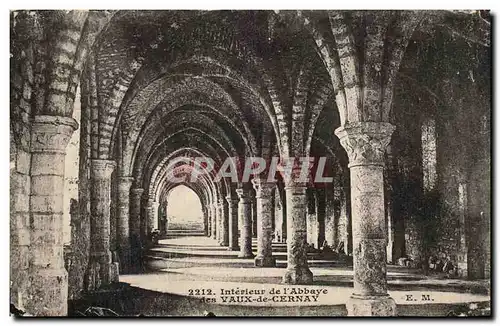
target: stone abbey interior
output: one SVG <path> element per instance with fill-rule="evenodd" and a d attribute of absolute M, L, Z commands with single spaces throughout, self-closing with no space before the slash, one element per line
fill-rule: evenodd
<path fill-rule="evenodd" d="M 214 314 L 218 316 L 312 315 L 319 316 L 382 316 L 441 315 L 462 305 L 487 306 L 490 300 L 491 224 L 491 23 L 488 11 L 185 11 L 179 10 L 39 11 L 23 10 L 10 12 L 10 303 L 33 316 L 70 316 L 76 301 L 108 308 L 122 315 L 170 316 Z M 193 182 L 174 183 L 169 180 L 173 159 L 209 156 L 219 167 L 229 157 L 295 158 L 302 157 L 326 157 L 325 173 L 333 182 L 311 184 L 278 178 L 274 183 L 255 175 L 247 182 L 236 182 L 207 173 Z M 311 299 L 283 296 L 267 304 L 245 304 L 233 298 L 216 301 L 194 299 L 193 293 L 207 289 L 230 294 L 246 289 L 305 290 L 319 295 Z M 192 223 L 173 222 L 169 208 L 184 202 L 168 198 L 180 186 L 193 193 L 200 206 L 200 219 Z"/>

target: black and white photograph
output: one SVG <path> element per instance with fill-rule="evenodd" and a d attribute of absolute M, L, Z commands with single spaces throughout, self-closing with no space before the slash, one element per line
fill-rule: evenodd
<path fill-rule="evenodd" d="M 494 13 L 486 8 L 477 10 L 239 9 L 141 9 L 138 1 L 136 10 L 10 8 L 9 78 L 10 88 L 9 139 L 10 171 L 4 183 L 10 196 L 3 213 L 10 216 L 8 234 L 9 293 L 11 318 L 54 317 L 112 317 L 116 318 L 183 317 L 492 317 L 493 215 L 492 205 L 493 29 Z"/>

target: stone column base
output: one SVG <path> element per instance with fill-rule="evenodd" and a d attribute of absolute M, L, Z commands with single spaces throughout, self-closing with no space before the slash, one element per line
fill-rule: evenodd
<path fill-rule="evenodd" d="M 229 246 L 229 243 L 227 242 L 222 241 L 218 243 L 220 244 L 218 245 L 223 246 Z"/>
<path fill-rule="evenodd" d="M 36 298 L 27 302 L 26 310 L 33 316 L 67 316 L 68 285 L 68 275 L 65 269 L 40 269 L 32 272 L 30 289 L 29 290 L 30 298 Z"/>
<path fill-rule="evenodd" d="M 394 300 L 389 296 L 367 296 L 369 297 L 356 296 L 352 295 L 346 304 L 346 307 L 348 312 L 348 316 L 396 316 L 396 304 Z"/>
<path fill-rule="evenodd" d="M 119 266 L 119 270 L 121 274 L 127 274 L 130 272 L 131 268 L 131 249 L 129 248 L 122 248 L 124 249 L 120 249 L 119 258 L 120 256 Z"/>
<path fill-rule="evenodd" d="M 261 256 L 257 256 L 255 259 L 255 266 L 258 267 L 275 267 L 276 265 L 276 258 L 273 256 L 265 256 L 267 257 Z"/>
<path fill-rule="evenodd" d="M 255 257 L 253 253 L 249 252 L 251 253 L 241 253 L 241 251 L 238 255 L 238 258 L 253 258 Z"/>
<path fill-rule="evenodd" d="M 91 292 L 99 289 L 103 286 L 113 283 L 119 282 L 119 263 L 117 262 L 105 263 L 91 260 L 89 264 L 87 275 L 87 286 L 86 290 Z"/>
<path fill-rule="evenodd" d="M 292 284 L 303 285 L 312 284 L 313 282 L 313 275 L 311 271 L 310 271 L 308 267 L 298 267 L 291 269 L 287 269 L 282 282 L 286 284 Z"/>
<path fill-rule="evenodd" d="M 110 264 L 110 283 L 118 283 L 119 281 L 119 264 L 118 262 L 114 262 Z"/>
<path fill-rule="evenodd" d="M 230 251 L 239 251 L 240 249 L 240 247 L 238 246 L 231 246 L 227 249 Z"/>

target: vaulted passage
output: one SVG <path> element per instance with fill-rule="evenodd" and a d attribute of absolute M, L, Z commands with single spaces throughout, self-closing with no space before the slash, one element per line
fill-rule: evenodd
<path fill-rule="evenodd" d="M 11 12 L 11 218 L 11 304 L 37 316 L 66 316 L 69 302 L 101 297 L 128 282 L 136 295 L 115 300 L 118 310 L 128 305 L 128 312 L 162 315 L 185 314 L 184 304 L 221 315 L 247 314 L 241 301 L 196 302 L 186 291 L 194 285 L 222 293 L 235 287 L 318 291 L 318 299 L 278 299 L 269 304 L 252 304 L 254 315 L 299 314 L 369 316 L 419 315 L 418 310 L 438 315 L 458 305 L 489 302 L 490 256 L 490 220 L 491 54 L 489 13 L 484 11 L 19 11 Z M 435 297 L 435 304 L 406 301 L 408 293 L 419 296 L 423 287 Z M 154 297 L 155 304 L 133 298 Z"/>

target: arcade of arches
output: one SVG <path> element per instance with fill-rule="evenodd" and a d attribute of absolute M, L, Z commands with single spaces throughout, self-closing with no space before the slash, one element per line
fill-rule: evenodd
<path fill-rule="evenodd" d="M 254 257 L 255 269 L 276 266 L 273 243 L 286 243 L 286 267 L 281 275 L 283 284 L 314 284 L 315 278 L 308 263 L 308 251 L 328 248 L 352 261 L 354 292 L 346 304 L 350 315 L 394 315 L 397 307 L 387 291 L 387 267 L 403 260 L 424 275 L 434 258 L 446 261 L 454 278 L 488 279 L 490 274 L 490 174 L 491 58 L 489 13 L 464 11 L 96 11 L 17 11 L 11 13 L 11 216 L 11 302 L 34 315 L 66 315 L 68 301 L 113 283 L 123 274 L 139 273 L 156 224 L 161 234 L 169 233 L 163 224 L 168 193 L 177 185 L 168 181 L 169 163 L 176 158 L 209 157 L 220 166 L 227 157 L 328 157 L 325 172 L 334 182 L 313 187 L 295 182 L 269 181 L 255 177 L 248 183 L 234 183 L 226 179 L 216 181 L 213 172 L 185 185 L 197 194 L 202 206 L 204 235 L 244 257 Z M 71 139 L 79 155 L 73 185 L 77 195 L 65 196 L 65 159 Z M 70 207 L 71 222 L 69 251 L 64 250 L 64 209 Z"/>

